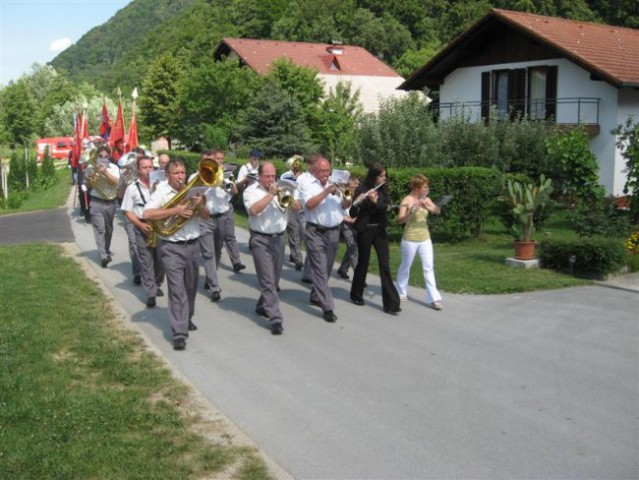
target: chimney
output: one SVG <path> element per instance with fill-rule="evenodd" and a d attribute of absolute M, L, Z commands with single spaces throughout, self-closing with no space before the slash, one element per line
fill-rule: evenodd
<path fill-rule="evenodd" d="M 344 48 L 341 41 L 333 40 L 332 40 L 330 45 L 328 46 L 326 50 L 330 53 L 334 55 L 342 55 L 344 50 Z"/>

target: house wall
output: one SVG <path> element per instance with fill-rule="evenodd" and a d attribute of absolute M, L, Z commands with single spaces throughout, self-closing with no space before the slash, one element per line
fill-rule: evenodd
<path fill-rule="evenodd" d="M 375 113 L 379 111 L 380 104 L 381 100 L 391 98 L 402 98 L 410 93 L 403 90 L 397 90 L 397 87 L 405 80 L 401 77 L 381 77 L 363 76 L 331 75 L 319 74 L 319 77 L 324 84 L 324 92 L 327 97 L 331 88 L 334 90 L 336 85 L 340 82 L 351 82 L 353 92 L 359 89 L 359 100 L 365 113 Z"/>
<path fill-rule="evenodd" d="M 619 122 L 620 115 L 626 118 L 629 112 L 638 113 L 636 94 L 627 94 L 622 113 L 621 107 L 622 103 L 616 88 L 605 82 L 590 80 L 590 73 L 566 59 L 554 59 L 528 62 L 521 62 L 463 68 L 459 68 L 450 73 L 440 87 L 440 103 L 459 102 L 477 102 L 481 100 L 481 73 L 488 70 L 524 68 L 533 66 L 554 65 L 558 66 L 557 85 L 557 99 L 582 98 L 600 98 L 598 114 L 596 104 L 584 103 L 578 108 L 575 103 L 558 103 L 557 108 L 557 122 L 565 124 L 586 123 L 599 123 L 601 132 L 590 140 L 591 151 L 596 155 L 600 168 L 600 181 L 608 194 L 620 195 L 625 181 L 625 176 L 619 166 L 619 155 L 616 151 L 614 136 L 609 133 Z M 482 115 L 478 107 L 463 110 L 474 121 L 479 121 Z M 443 119 L 449 116 L 451 112 L 442 110 L 441 115 Z"/>

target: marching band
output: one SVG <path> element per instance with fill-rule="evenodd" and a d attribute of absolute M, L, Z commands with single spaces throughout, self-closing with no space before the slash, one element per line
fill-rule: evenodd
<path fill-rule="evenodd" d="M 311 284 L 309 303 L 321 309 L 321 317 L 328 323 L 336 322 L 335 302 L 329 283 L 340 239 L 344 238 L 348 248 L 337 272 L 340 277 L 349 280 L 348 269 L 353 266 L 355 274 L 351 290 L 351 302 L 363 306 L 362 297 L 371 245 L 376 247 L 381 266 L 384 312 L 398 314 L 400 297 L 388 269 L 388 241 L 383 229 L 389 209 L 385 170 L 369 173 L 370 181 L 361 183 L 347 171 L 333 170 L 328 159 L 319 155 L 309 156 L 303 172 L 304 158 L 297 154 L 286 162 L 290 170 L 277 179 L 274 163 L 260 160 L 262 152 L 252 151 L 251 159 L 235 180 L 236 164 L 225 163 L 225 153 L 221 150 L 206 150 L 201 153 L 198 169 L 187 181 L 185 161 L 163 154 L 156 159 L 143 149 L 122 156 L 117 164 L 111 159 L 108 146 L 93 149 L 85 162 L 83 179 L 90 199 L 89 210 L 101 266 L 105 269 L 112 260 L 111 240 L 118 201 L 130 243 L 131 263 L 137 262 L 133 282 L 144 289 L 147 309 L 156 307 L 156 298 L 164 295 L 162 288 L 165 278 L 168 290 L 168 313 L 175 350 L 184 350 L 190 333 L 198 328 L 193 321 L 200 266 L 204 266 L 205 280 L 204 288 L 213 303 L 220 301 L 222 291 L 217 273 L 223 245 L 228 250 L 234 272 L 239 273 L 244 269 L 235 237 L 235 225 L 232 198 L 239 194 L 248 215 L 249 244 L 259 287 L 254 313 L 265 318 L 273 336 L 284 332 L 278 285 L 283 271 L 287 235 L 291 262 L 297 271 L 304 269 L 301 280 Z M 423 214 L 413 210 L 418 217 L 410 219 L 427 229 Z M 400 281 L 401 301 L 406 300 L 405 283 Z M 441 297 L 437 291 L 436 298 L 437 310 L 441 309 Z M 306 260 L 302 260 L 302 240 L 306 246 Z"/>

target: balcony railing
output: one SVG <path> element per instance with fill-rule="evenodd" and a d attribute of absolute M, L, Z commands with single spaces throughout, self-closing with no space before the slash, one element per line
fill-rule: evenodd
<path fill-rule="evenodd" d="M 534 120 L 552 120 L 558 125 L 572 125 L 599 126 L 600 98 L 591 97 L 566 97 L 568 98 L 544 99 L 535 100 L 529 99 L 509 100 L 507 105 L 500 106 L 496 104 L 479 101 L 450 102 L 442 103 L 433 102 L 431 108 L 438 109 L 440 118 L 446 118 L 454 116 L 461 116 L 477 122 L 486 116 L 485 111 L 492 110 L 499 120 L 505 120 L 519 114 Z"/>

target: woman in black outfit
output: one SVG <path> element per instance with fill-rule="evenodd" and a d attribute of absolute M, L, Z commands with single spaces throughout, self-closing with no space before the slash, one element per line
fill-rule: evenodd
<path fill-rule="evenodd" d="M 354 193 L 355 200 L 349 212 L 350 216 L 356 218 L 354 226 L 357 233 L 358 261 L 354 274 L 350 294 L 351 301 L 357 305 L 364 305 L 363 296 L 372 245 L 374 247 L 378 258 L 379 270 L 381 281 L 383 307 L 385 312 L 393 314 L 400 312 L 400 298 L 391 276 L 389 264 L 389 240 L 386 232 L 387 218 L 390 202 L 386 180 L 386 169 L 380 162 L 373 162 L 369 167 L 366 177 Z"/>

